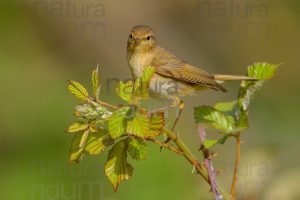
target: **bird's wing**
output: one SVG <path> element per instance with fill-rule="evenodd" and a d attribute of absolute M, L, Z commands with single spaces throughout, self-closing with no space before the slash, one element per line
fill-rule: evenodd
<path fill-rule="evenodd" d="M 190 65 L 182 61 L 177 58 L 172 54 L 163 49 L 161 53 L 157 54 L 156 58 L 153 59 L 152 66 L 156 66 L 156 71 L 154 72 L 159 75 L 172 78 L 183 82 L 187 84 L 194 85 L 203 85 L 211 88 L 215 90 L 220 90 L 225 92 L 227 90 L 215 81 L 214 76 L 205 71 Z"/>

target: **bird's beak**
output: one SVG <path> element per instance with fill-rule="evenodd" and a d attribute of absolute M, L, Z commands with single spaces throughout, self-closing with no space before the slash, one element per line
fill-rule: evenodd
<path fill-rule="evenodd" d="M 134 41 L 141 41 L 143 39 L 139 38 L 133 38 Z"/>

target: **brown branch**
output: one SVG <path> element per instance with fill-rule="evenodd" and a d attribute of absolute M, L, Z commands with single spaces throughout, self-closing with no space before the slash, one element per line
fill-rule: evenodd
<path fill-rule="evenodd" d="M 240 138 L 240 134 L 238 134 L 235 136 L 236 140 L 236 153 L 235 164 L 233 176 L 231 188 L 231 192 L 230 193 L 233 200 L 236 198 L 236 190 L 235 190 L 238 178 L 237 175 L 238 170 L 239 166 L 240 156 L 240 146 L 241 142 Z"/>
<path fill-rule="evenodd" d="M 211 190 L 213 194 L 215 200 L 223 200 L 223 196 L 219 193 L 217 186 L 216 174 L 213 168 L 213 166 L 211 158 L 212 158 L 211 153 L 208 148 L 207 150 L 203 144 L 206 139 L 206 134 L 204 128 L 200 128 L 199 126 L 198 131 L 201 144 L 201 148 L 200 149 L 202 150 L 204 158 L 204 163 L 207 169 Z"/>
<path fill-rule="evenodd" d="M 113 110 L 116 110 L 122 107 L 124 105 L 119 104 L 117 105 L 113 105 L 106 102 L 102 101 L 98 99 L 96 100 L 90 100 L 100 105 L 101 106 L 106 107 Z M 140 108 L 139 107 L 139 111 L 143 113 L 146 113 L 147 111 L 146 109 Z M 133 106 L 132 104 L 131 106 Z"/>
<path fill-rule="evenodd" d="M 97 103 L 102 106 L 105 107 L 116 110 L 116 109 L 120 108 L 118 106 L 112 105 L 103 101 L 99 100 L 100 99 L 97 99 Z"/>

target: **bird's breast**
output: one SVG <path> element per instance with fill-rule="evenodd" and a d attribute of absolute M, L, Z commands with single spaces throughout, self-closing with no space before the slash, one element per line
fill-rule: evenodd
<path fill-rule="evenodd" d="M 146 53 L 138 53 L 134 52 L 130 55 L 129 56 L 129 63 L 132 71 L 135 77 L 135 78 L 140 77 L 141 77 L 143 72 L 146 67 L 150 65 L 152 58 L 152 56 Z"/>

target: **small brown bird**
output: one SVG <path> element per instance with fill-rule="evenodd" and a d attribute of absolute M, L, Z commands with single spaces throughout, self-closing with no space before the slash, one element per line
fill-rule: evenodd
<path fill-rule="evenodd" d="M 184 96 L 197 94 L 199 91 L 210 88 L 214 90 L 226 92 L 226 90 L 220 83 L 227 80 L 255 80 L 249 77 L 240 76 L 212 74 L 193 66 L 179 59 L 171 53 L 158 45 L 152 29 L 151 27 L 144 25 L 138 25 L 133 27 L 129 36 L 127 44 L 127 54 L 130 67 L 134 78 L 140 77 L 147 66 L 155 67 L 155 73 L 151 79 L 149 87 L 150 91 L 150 94 L 157 96 L 160 98 L 166 98 L 172 100 L 172 106 L 180 105 L 180 111 L 178 117 L 181 113 L 184 103 L 180 101 L 180 97 Z M 174 129 L 178 119 L 177 117 L 172 129 Z"/>

